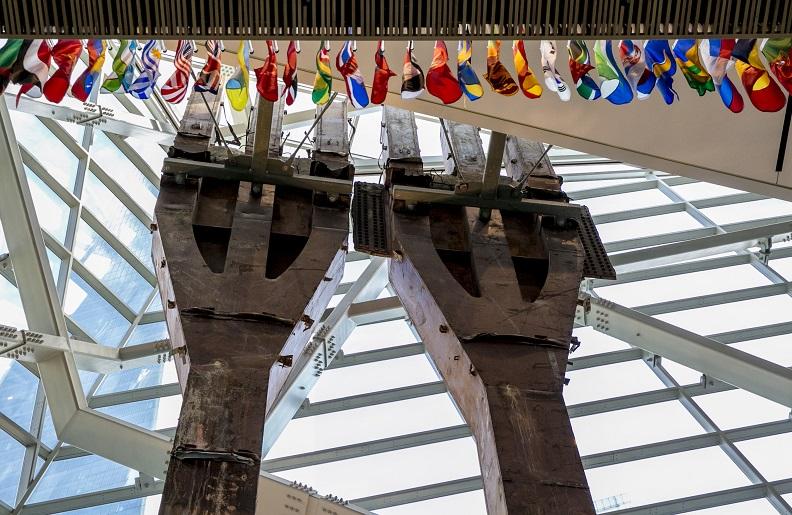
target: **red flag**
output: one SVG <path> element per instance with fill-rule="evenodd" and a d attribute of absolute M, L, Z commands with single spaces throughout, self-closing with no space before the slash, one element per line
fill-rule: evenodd
<path fill-rule="evenodd" d="M 296 74 L 297 68 L 297 54 L 300 52 L 298 43 L 291 41 L 288 47 L 286 57 L 286 63 L 284 64 L 283 81 L 285 86 L 282 95 L 286 95 L 286 105 L 291 106 L 295 101 L 298 90 L 298 83 Z"/>
<path fill-rule="evenodd" d="M 384 104 L 388 90 L 388 80 L 397 74 L 389 68 L 385 55 L 384 40 L 380 40 L 375 55 L 375 61 L 376 65 L 373 80 L 371 98 L 371 103 L 376 104 Z"/>
<path fill-rule="evenodd" d="M 82 52 L 83 46 L 81 41 L 77 39 L 64 39 L 58 41 L 51 50 L 52 59 L 58 68 L 52 76 L 47 81 L 44 85 L 43 90 L 44 96 L 51 102 L 58 103 L 63 99 L 69 87 L 71 77 L 74 67 Z"/>
<path fill-rule="evenodd" d="M 429 93 L 442 100 L 444 104 L 450 104 L 457 101 L 462 95 L 462 91 L 458 82 L 447 65 L 448 57 L 448 53 L 444 41 L 438 40 L 435 43 L 432 62 L 426 76 L 426 86 Z"/>
<path fill-rule="evenodd" d="M 278 93 L 277 72 L 277 60 L 275 42 L 272 40 L 267 40 L 268 55 L 263 64 L 260 68 L 255 69 L 255 73 L 257 78 L 257 89 L 261 96 L 266 100 L 273 102 L 277 101 L 279 97 Z"/>

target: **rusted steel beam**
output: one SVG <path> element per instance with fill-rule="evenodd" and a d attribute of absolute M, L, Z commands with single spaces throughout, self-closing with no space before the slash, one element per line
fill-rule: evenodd
<path fill-rule="evenodd" d="M 332 200 L 325 194 L 289 186 L 263 185 L 260 192 L 250 182 L 163 174 L 156 210 L 153 252 L 184 396 L 161 506 L 160 514 L 255 514 L 265 413 L 289 375 L 295 357 L 303 352 L 309 337 L 341 279 L 347 246 L 349 196 L 337 195 Z"/>
<path fill-rule="evenodd" d="M 422 204 L 405 209 L 394 203 L 392 231 L 395 256 L 391 261 L 389 278 L 470 428 L 478 447 L 488 514 L 493 515 L 563 514 L 590 515 L 595 513 L 562 395 L 563 384 L 585 254 L 575 227 L 543 215 L 493 210 L 488 221 L 482 221 L 475 207 Z M 457 166 L 473 167 L 473 161 L 482 163 L 483 149 L 457 147 Z M 463 136 L 473 136 L 472 130 L 452 126 L 451 137 L 452 146 Z M 483 169 L 470 168 L 466 174 L 481 177 Z M 516 162 L 511 167 L 527 166 L 527 162 Z"/>

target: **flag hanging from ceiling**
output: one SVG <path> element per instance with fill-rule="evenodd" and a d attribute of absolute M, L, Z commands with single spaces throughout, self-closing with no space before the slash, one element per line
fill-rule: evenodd
<path fill-rule="evenodd" d="M 329 45 L 329 41 L 322 41 L 320 48 L 316 56 L 316 67 L 317 67 L 312 94 L 312 99 L 315 104 L 322 105 L 328 102 L 330 98 L 332 90 L 332 71 L 330 66 Z"/>
<path fill-rule="evenodd" d="M 347 96 L 350 102 L 354 107 L 359 108 L 366 107 L 369 103 L 368 94 L 366 90 L 363 77 L 359 69 L 352 41 L 346 41 L 337 55 L 336 60 L 336 67 L 344 80 L 346 86 Z"/>
<path fill-rule="evenodd" d="M 515 67 L 518 77 L 518 85 L 526 97 L 531 98 L 539 98 L 542 93 L 542 88 L 536 77 L 530 67 L 528 61 L 523 40 L 513 40 L 513 54 Z"/>
<path fill-rule="evenodd" d="M 8 39 L 0 50 L 0 94 L 4 93 L 10 81 L 14 66 L 22 55 L 29 44 L 29 41 L 18 39 Z"/>
<path fill-rule="evenodd" d="M 472 41 L 468 40 L 464 40 L 458 42 L 457 67 L 457 77 L 461 88 L 465 95 L 472 101 L 479 99 L 483 94 L 483 89 L 479 80 L 475 72 L 472 67 Z"/>
<path fill-rule="evenodd" d="M 12 73 L 11 80 L 13 83 L 21 85 L 17 98 L 17 105 L 20 97 L 23 93 L 33 98 L 37 98 L 41 97 L 43 84 L 47 81 L 51 59 L 49 42 L 48 44 L 47 40 L 38 39 L 36 40 L 30 40 L 29 44 L 22 55 L 21 66 L 18 60 L 18 65 Z"/>
<path fill-rule="evenodd" d="M 770 38 L 766 40 L 762 48 L 762 52 L 766 59 L 773 73 L 777 79 L 790 95 L 792 92 L 792 37 L 784 38 Z"/>
<path fill-rule="evenodd" d="M 714 39 L 701 41 L 700 54 L 702 64 L 712 78 L 714 86 L 725 106 L 734 113 L 738 113 L 743 110 L 744 102 L 742 97 L 733 83 L 728 77 L 727 72 L 734 64 L 731 58 L 732 50 L 735 44 L 735 39 Z"/>
<path fill-rule="evenodd" d="M 489 40 L 487 46 L 487 71 L 484 77 L 494 91 L 502 95 L 511 96 L 517 93 L 519 88 L 506 67 L 500 60 L 500 54 L 501 40 Z"/>
<path fill-rule="evenodd" d="M 413 41 L 409 41 L 407 47 L 404 59 L 401 92 L 401 97 L 406 100 L 415 98 L 421 95 L 425 87 L 425 80 L 423 71 L 418 64 L 413 53 Z"/>
<path fill-rule="evenodd" d="M 447 48 L 445 44 L 442 40 L 436 40 L 435 42 L 432 61 L 426 75 L 426 87 L 430 94 L 438 98 L 445 104 L 450 104 L 457 101 L 462 95 L 462 91 L 459 83 L 452 73 L 447 64 L 448 58 Z"/>
<path fill-rule="evenodd" d="M 735 60 L 735 68 L 752 104 L 760 111 L 769 112 L 774 112 L 783 108 L 786 102 L 786 97 L 779 86 L 773 81 L 760 59 L 757 39 L 738 39 L 732 51 L 732 55 Z"/>
<path fill-rule="evenodd" d="M 112 65 L 112 71 L 106 78 L 102 86 L 102 92 L 115 92 L 122 88 L 126 93 L 133 82 L 134 70 L 134 59 L 137 46 L 136 40 L 121 40 Z"/>
<path fill-rule="evenodd" d="M 630 40 L 623 40 L 619 42 L 619 54 L 626 78 L 631 87 L 635 91 L 637 99 L 642 100 L 648 97 L 654 88 L 656 79 L 653 73 L 647 68 L 643 50 L 640 45 Z"/>
<path fill-rule="evenodd" d="M 178 103 L 183 100 L 189 88 L 189 82 L 192 63 L 192 58 L 196 48 L 194 41 L 190 40 L 179 40 L 177 46 L 174 62 L 175 70 L 171 76 L 161 88 L 161 95 L 164 100 L 170 103 Z"/>
<path fill-rule="evenodd" d="M 63 39 L 56 42 L 51 51 L 51 57 L 57 69 L 44 85 L 43 90 L 44 95 L 50 102 L 59 103 L 63 99 L 69 89 L 72 73 L 76 63 L 82 53 L 83 45 L 81 40 L 77 39 Z"/>
<path fill-rule="evenodd" d="M 279 97 L 277 70 L 277 54 L 278 50 L 277 43 L 273 40 L 266 40 L 267 50 L 267 55 L 262 66 L 256 69 L 255 72 L 257 79 L 257 89 L 262 98 L 268 101 L 273 102 L 277 101 Z"/>
<path fill-rule="evenodd" d="M 88 61 L 87 67 L 75 81 L 70 90 L 70 95 L 83 102 L 87 101 L 94 86 L 98 81 L 105 62 L 106 44 L 104 40 L 92 39 L 87 41 Z"/>
<path fill-rule="evenodd" d="M 249 81 L 249 56 L 251 52 L 251 46 L 249 40 L 244 40 L 239 43 L 237 51 L 237 57 L 238 65 L 231 77 L 227 80 L 225 90 L 232 108 L 237 111 L 243 111 L 247 105 L 249 100 L 249 91 L 248 87 Z"/>
<path fill-rule="evenodd" d="M 648 40 L 644 47 L 647 65 L 654 75 L 656 79 L 656 85 L 666 104 L 671 105 L 678 96 L 673 87 L 673 76 L 676 71 L 676 64 L 668 40 Z"/>
<path fill-rule="evenodd" d="M 286 60 L 284 64 L 283 81 L 285 86 L 282 95 L 286 95 L 286 105 L 291 106 L 294 102 L 298 93 L 297 66 L 297 55 L 300 51 L 298 42 L 291 41 L 287 49 Z"/>
<path fill-rule="evenodd" d="M 568 86 L 559 73 L 556 67 L 556 62 L 557 54 L 554 41 L 542 40 L 540 43 L 540 49 L 542 70 L 545 78 L 545 84 L 549 90 L 557 93 L 560 99 L 565 102 L 571 100 L 571 92 Z"/>
<path fill-rule="evenodd" d="M 377 45 L 377 49 L 375 53 L 375 67 L 374 76 L 372 84 L 371 103 L 376 104 L 383 104 L 386 98 L 388 90 L 388 83 L 390 78 L 396 75 L 389 67 L 385 55 L 384 40 L 380 40 Z"/>
<path fill-rule="evenodd" d="M 199 74 L 194 85 L 194 90 L 200 92 L 208 92 L 217 95 L 221 84 L 221 55 L 224 48 L 221 40 L 207 40 L 205 44 L 207 51 L 207 57 L 205 65 Z"/>
<path fill-rule="evenodd" d="M 631 102 L 633 98 L 633 91 L 620 69 L 613 54 L 611 41 L 607 40 L 596 40 L 594 47 L 594 52 L 596 68 L 599 75 L 603 80 L 600 86 L 601 96 L 616 105 L 622 105 Z"/>
<path fill-rule="evenodd" d="M 673 51 L 680 69 L 687 82 L 690 87 L 698 92 L 699 96 L 703 96 L 706 92 L 715 90 L 712 78 L 702 65 L 699 55 L 699 41 L 694 39 L 678 39 L 674 45 Z"/>
<path fill-rule="evenodd" d="M 144 100 L 152 96 L 160 75 L 159 66 L 162 53 L 159 44 L 158 40 L 149 40 L 144 47 L 141 56 L 142 65 L 143 69 L 138 77 L 130 87 L 129 94 L 136 98 Z"/>
<path fill-rule="evenodd" d="M 578 93 L 581 97 L 587 100 L 595 100 L 601 97 L 600 87 L 595 80 L 587 74 L 596 68 L 591 63 L 589 51 L 584 40 L 569 40 L 567 47 L 569 58 L 569 68 Z"/>

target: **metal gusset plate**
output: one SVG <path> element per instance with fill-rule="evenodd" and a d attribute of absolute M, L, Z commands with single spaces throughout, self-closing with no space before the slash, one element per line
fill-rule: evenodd
<path fill-rule="evenodd" d="M 387 190 L 384 185 L 356 182 L 354 186 L 354 194 L 352 204 L 353 238 L 355 250 L 378 256 L 391 257 L 392 249 L 390 233 L 388 226 L 388 218 L 389 210 L 387 194 Z"/>
<path fill-rule="evenodd" d="M 616 279 L 616 272 L 609 259 L 606 251 L 601 241 L 592 218 L 588 210 L 585 206 L 581 206 L 581 213 L 580 222 L 578 225 L 578 233 L 585 250 L 584 277 L 602 279 Z"/>

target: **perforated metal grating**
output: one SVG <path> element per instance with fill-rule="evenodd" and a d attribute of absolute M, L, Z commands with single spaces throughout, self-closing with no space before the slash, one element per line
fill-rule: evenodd
<path fill-rule="evenodd" d="M 354 186 L 354 195 L 352 205 L 353 233 L 353 241 L 356 250 L 374 255 L 388 257 L 392 256 L 392 248 L 387 226 L 387 202 L 386 187 L 382 185 L 360 182 L 356 182 Z"/>
<path fill-rule="evenodd" d="M 616 272 L 609 259 L 606 251 L 601 241 L 593 220 L 587 207 L 581 206 L 582 215 L 578 229 L 578 233 L 585 250 L 584 277 L 602 279 L 616 279 Z"/>

